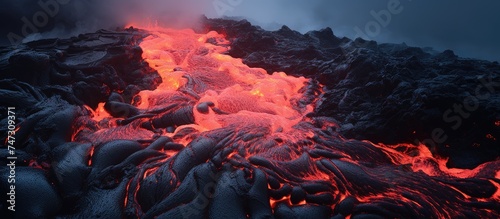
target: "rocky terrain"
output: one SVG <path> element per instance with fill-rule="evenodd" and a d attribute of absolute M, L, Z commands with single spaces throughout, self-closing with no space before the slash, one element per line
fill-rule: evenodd
<path fill-rule="evenodd" d="M 1 214 L 19 218 L 387 218 L 495 218 L 499 216 L 500 152 L 497 139 L 500 135 L 500 68 L 498 63 L 457 57 L 452 51 L 436 52 L 429 48 L 410 47 L 404 44 L 381 44 L 371 41 L 336 37 L 330 28 L 301 34 L 284 26 L 278 31 L 266 31 L 243 20 L 203 19 L 200 26 L 191 31 L 164 30 L 159 28 L 103 30 L 66 39 L 46 39 L 0 49 L 0 122 L 7 125 L 9 107 L 15 107 L 15 135 L 9 134 L 8 126 L 0 126 L 0 138 L 15 137 L 16 214 L 7 210 L 8 202 L 1 203 Z M 12 174 L 7 167 L 10 150 L 1 147 L 0 192 L 5 194 L 11 191 L 8 179 Z"/>
<path fill-rule="evenodd" d="M 336 37 L 330 28 L 301 34 L 284 26 L 276 31 L 266 31 L 245 21 L 236 21 L 206 20 L 207 28 L 225 33 L 232 42 L 231 56 L 241 58 L 250 66 L 265 68 L 268 72 L 283 71 L 291 75 L 300 75 L 316 79 L 324 86 L 321 100 L 315 111 L 319 116 L 328 116 L 336 119 L 340 124 L 339 132 L 348 138 L 362 139 L 389 144 L 424 142 L 437 155 L 449 158 L 448 167 L 472 168 L 486 161 L 498 159 L 500 155 L 500 145 L 496 139 L 500 136 L 500 66 L 498 62 L 493 62 L 461 58 L 449 50 L 437 52 L 429 48 L 410 47 L 404 44 L 379 44 L 374 41 L 366 41 L 360 38 L 354 40 Z"/>

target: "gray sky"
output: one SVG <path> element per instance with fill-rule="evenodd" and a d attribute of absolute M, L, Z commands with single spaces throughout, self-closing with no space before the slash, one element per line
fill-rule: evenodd
<path fill-rule="evenodd" d="M 368 38 L 382 42 L 392 42 L 396 43 L 405 42 L 410 45 L 421 46 L 430 46 L 439 50 L 452 49 L 461 56 L 500 61 L 500 1 L 492 0 L 477 1 L 463 0 L 442 0 L 438 1 L 424 0 L 316 0 L 309 1 L 291 0 L 276 0 L 272 1 L 260 0 L 241 0 L 241 3 L 234 6 L 232 11 L 226 10 L 224 15 L 231 16 L 243 16 L 259 22 L 262 26 L 266 24 L 275 22 L 288 25 L 293 29 L 305 32 L 314 29 L 319 29 L 327 26 L 332 27 L 336 35 L 353 38 L 359 35 L 355 28 L 358 27 Z M 391 17 L 387 20 L 386 13 L 380 11 L 389 12 Z M 390 12 L 389 8 L 393 9 L 394 14 Z M 212 16 L 220 15 L 212 12 Z"/>
<path fill-rule="evenodd" d="M 204 14 L 209 17 L 232 16 L 244 17 L 268 29 L 278 28 L 283 24 L 301 32 L 327 27 L 331 27 L 336 35 L 351 37 L 361 36 L 381 42 L 405 43 L 416 46 L 431 46 L 438 50 L 451 49 L 461 56 L 500 61 L 500 1 L 494 0 L 473 1 L 469 0 L 443 0 L 437 1 L 423 0 L 254 0 L 109 0 L 39 0 L 43 2 L 57 3 L 58 9 L 54 16 L 47 15 L 48 23 L 36 27 L 35 33 L 42 33 L 43 37 L 60 36 L 64 34 L 91 31 L 101 28 L 111 28 L 135 21 L 166 24 L 177 26 L 188 25 L 196 19 L 197 15 Z M 0 0 L 0 17 L 2 24 L 0 43 L 8 43 L 7 33 L 11 33 L 24 38 L 22 31 L 26 22 L 21 20 L 24 16 L 31 24 L 39 11 L 48 14 L 35 0 Z M 28 38 L 35 39 L 41 35 L 35 34 Z M 43 16 L 38 16 L 40 20 L 39 24 L 43 24 Z M 33 32 L 28 27 L 27 32 Z"/>

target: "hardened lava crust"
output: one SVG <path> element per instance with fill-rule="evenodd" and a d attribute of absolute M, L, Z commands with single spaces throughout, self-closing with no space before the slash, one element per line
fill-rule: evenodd
<path fill-rule="evenodd" d="M 11 47 L 0 48 L 0 66 L 1 122 L 6 125 L 8 108 L 16 114 L 15 140 L 16 164 L 15 215 L 7 209 L 8 202 L 1 202 L 2 214 L 23 218 L 388 218 L 498 218 L 500 214 L 500 166 L 498 142 L 500 135 L 500 67 L 498 63 L 457 57 L 452 51 L 437 52 L 427 48 L 410 47 L 404 44 L 378 44 L 372 41 L 336 37 L 330 28 L 302 34 L 285 27 L 275 31 L 267 31 L 243 21 L 204 18 L 199 27 L 183 30 L 149 27 L 103 30 L 67 39 L 46 39 Z M 8 161 L 9 148 L 1 148 L 0 193 L 10 193 Z M 1 139 L 8 139 L 8 126 L 0 126 Z"/>

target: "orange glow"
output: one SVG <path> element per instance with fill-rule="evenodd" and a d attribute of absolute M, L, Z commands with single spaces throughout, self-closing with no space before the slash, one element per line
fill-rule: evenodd
<path fill-rule="evenodd" d="M 393 159 L 393 163 L 405 165 L 410 164 L 413 171 L 416 172 L 421 171 L 425 173 L 430 176 L 451 176 L 459 178 L 471 178 L 476 176 L 482 169 L 486 168 L 487 163 L 480 165 L 473 169 L 448 168 L 446 164 L 448 160 L 447 158 L 443 158 L 435 157 L 430 150 L 426 146 L 422 144 L 417 146 L 409 144 L 389 145 L 379 144 L 378 147 L 384 151 Z M 416 156 L 411 156 L 406 153 L 397 151 L 392 148 L 396 147 L 406 147 L 408 151 L 415 150 L 420 153 Z"/>
<path fill-rule="evenodd" d="M 158 170 L 158 167 L 154 167 L 154 168 L 149 169 L 145 171 L 143 178 L 143 179 L 149 176 L 153 173 L 156 172 L 157 168 Z"/>
<path fill-rule="evenodd" d="M 486 138 L 496 141 L 496 139 L 493 135 L 489 134 L 488 135 L 487 133 Z"/>
<path fill-rule="evenodd" d="M 88 166 L 91 166 L 92 164 L 92 159 L 94 152 L 95 148 L 96 147 L 92 146 L 89 153 L 88 162 Z"/>
<path fill-rule="evenodd" d="M 206 131 L 226 126 L 230 124 L 250 123 L 273 130 L 283 129 L 288 132 L 306 114 L 311 111 L 313 107 L 307 107 L 303 109 L 294 109 L 290 100 L 297 99 L 303 95 L 297 92 L 307 80 L 303 77 L 298 78 L 289 76 L 282 72 L 269 75 L 264 69 L 251 68 L 242 63 L 241 59 L 237 59 L 224 54 L 229 49 L 227 40 L 222 35 L 212 31 L 206 34 L 197 34 L 190 30 L 175 30 L 156 27 L 147 29 L 152 35 L 143 40 L 140 45 L 144 52 L 143 57 L 152 67 L 158 71 L 162 78 L 163 82 L 155 91 L 143 91 L 139 94 L 143 100 L 138 107 L 144 110 L 150 109 L 155 106 L 154 102 L 163 96 L 184 88 L 188 82 L 187 77 L 204 85 L 198 94 L 201 98 L 197 103 L 208 102 L 213 102 L 218 109 L 231 114 L 227 115 L 216 114 L 211 111 L 207 114 L 200 114 L 195 109 L 194 116 L 199 131 Z M 208 38 L 215 39 L 216 45 L 207 42 Z"/>
<path fill-rule="evenodd" d="M 270 201 L 271 208 L 272 207 L 274 208 L 277 202 L 288 201 L 289 205 L 292 205 L 290 199 L 290 195 L 286 196 L 284 196 L 284 197 L 278 200 L 275 200 L 271 198 Z"/>
<path fill-rule="evenodd" d="M 111 117 L 109 113 L 105 111 L 104 107 L 105 103 L 99 103 L 98 106 L 94 112 L 91 108 L 87 107 L 87 109 L 93 112 L 94 116 L 92 119 L 96 121 L 100 121 L 104 119 L 104 118 L 108 118 Z"/>
<path fill-rule="evenodd" d="M 125 194 L 127 194 L 129 190 L 131 182 L 132 181 L 129 181 L 126 186 L 125 190 Z M 128 197 L 129 196 L 125 195 L 124 202 L 123 206 L 126 206 L 128 201 Z"/>
<path fill-rule="evenodd" d="M 268 130 L 280 130 L 285 133 L 294 131 L 292 127 L 302 120 L 305 115 L 313 110 L 313 106 L 298 107 L 293 105 L 292 100 L 299 100 L 303 94 L 298 92 L 308 80 L 303 77 L 296 77 L 288 76 L 283 72 L 276 72 L 269 75 L 264 69 L 256 68 L 251 68 L 242 63 L 242 59 L 237 59 L 225 54 L 229 49 L 229 42 L 219 33 L 212 31 L 206 34 L 197 34 L 191 29 L 181 30 L 166 29 L 153 25 L 147 25 L 146 29 L 151 35 L 143 39 L 140 45 L 143 51 L 143 59 L 148 62 L 150 67 L 158 71 L 162 79 L 162 83 L 153 91 L 147 90 L 141 91 L 138 95 L 141 100 L 136 107 L 142 111 L 159 109 L 166 104 L 163 100 L 181 90 L 191 90 L 194 82 L 199 88 L 194 92 L 200 97 L 197 104 L 205 102 L 213 102 L 215 107 L 229 114 L 221 114 L 215 113 L 211 110 L 204 114 L 194 110 L 195 123 L 193 127 L 200 131 L 207 131 L 231 125 L 251 125 L 261 127 Z M 93 120 L 98 121 L 111 117 L 104 109 L 104 103 L 100 103 L 94 113 Z M 133 27 L 137 24 L 128 24 Z"/>
<path fill-rule="evenodd" d="M 500 202 L 500 183 L 497 182 L 493 180 L 489 180 L 492 184 L 496 186 L 497 190 L 496 191 L 492 196 L 492 198 L 498 202 L 499 200 Z M 500 170 L 498 171 L 497 172 L 496 177 L 494 178 L 499 179 L 500 179 Z"/>

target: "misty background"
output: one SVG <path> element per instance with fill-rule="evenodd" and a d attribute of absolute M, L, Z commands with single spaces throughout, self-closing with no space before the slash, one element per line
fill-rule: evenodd
<path fill-rule="evenodd" d="M 43 38 L 60 37 L 67 37 L 104 28 L 111 29 L 131 24 L 148 25 L 158 25 L 178 28 L 193 26 L 201 14 L 211 18 L 218 17 L 232 17 L 245 18 L 255 24 L 270 30 L 279 29 L 283 24 L 302 33 L 331 26 L 335 35 L 352 38 L 359 37 L 366 38 L 380 42 L 405 43 L 412 46 L 426 47 L 430 46 L 437 50 L 453 49 L 458 56 L 496 61 L 500 61 L 500 3 L 496 0 L 473 1 L 465 0 L 444 0 L 438 1 L 422 0 L 266 0 L 139 0 L 0 0 L 0 18 L 2 25 L 0 32 L 0 44 L 7 45 Z"/>

